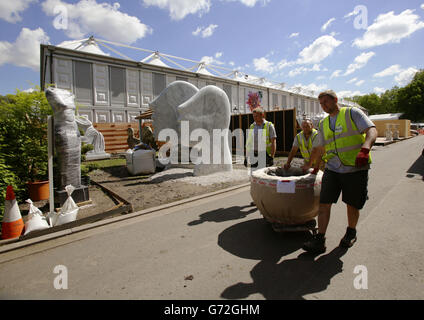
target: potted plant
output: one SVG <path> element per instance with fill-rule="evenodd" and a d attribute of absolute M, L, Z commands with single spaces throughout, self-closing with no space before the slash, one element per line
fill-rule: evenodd
<path fill-rule="evenodd" d="M 49 195 L 48 177 L 47 122 L 47 117 L 52 114 L 52 110 L 45 97 L 44 92 L 40 91 L 38 87 L 31 92 L 25 92 L 17 90 L 16 95 L 8 95 L 2 98 L 0 102 L 0 119 L 1 123 L 0 130 L 0 135 L 2 139 L 0 146 L 0 152 L 4 162 L 16 176 L 19 184 L 23 190 L 26 184 L 30 192 L 21 196 L 28 196 L 34 201 L 48 199 Z"/>

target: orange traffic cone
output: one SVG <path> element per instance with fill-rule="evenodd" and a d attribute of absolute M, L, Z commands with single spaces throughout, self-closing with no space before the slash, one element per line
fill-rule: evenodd
<path fill-rule="evenodd" d="M 24 223 L 18 206 L 12 186 L 8 186 L 7 189 L 6 194 L 5 207 L 5 211 L 2 224 L 2 239 L 8 239 L 15 238 L 20 236 L 22 232 L 24 227 Z"/>

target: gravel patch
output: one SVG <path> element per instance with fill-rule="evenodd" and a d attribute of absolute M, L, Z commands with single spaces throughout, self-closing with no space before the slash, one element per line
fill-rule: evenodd
<path fill-rule="evenodd" d="M 220 183 L 233 182 L 237 181 L 242 182 L 249 182 L 248 170 L 244 169 L 234 169 L 229 172 L 218 172 L 213 174 L 202 176 L 193 176 L 193 169 L 177 168 L 171 168 L 155 174 L 150 177 L 150 181 L 155 182 L 169 181 L 173 181 L 184 182 L 197 185 L 206 186 Z"/>

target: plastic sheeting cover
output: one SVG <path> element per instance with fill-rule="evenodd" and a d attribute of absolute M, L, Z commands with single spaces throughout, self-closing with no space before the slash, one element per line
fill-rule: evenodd
<path fill-rule="evenodd" d="M 77 124 L 75 120 L 75 108 L 74 95 L 70 92 L 66 90 L 54 88 L 48 88 L 45 92 L 47 99 L 53 110 L 54 116 L 54 133 L 56 153 L 59 165 L 60 183 L 60 187 L 61 189 L 70 184 L 76 187 L 81 186 L 81 173 L 80 169 L 81 159 L 81 142 L 80 135 Z"/>

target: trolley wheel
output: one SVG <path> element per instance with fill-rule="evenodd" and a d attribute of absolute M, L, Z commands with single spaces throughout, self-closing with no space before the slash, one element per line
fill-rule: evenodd
<path fill-rule="evenodd" d="M 273 225 L 271 224 L 273 223 L 268 220 L 263 216 L 262 217 L 262 218 L 265 224 L 268 225 Z"/>

